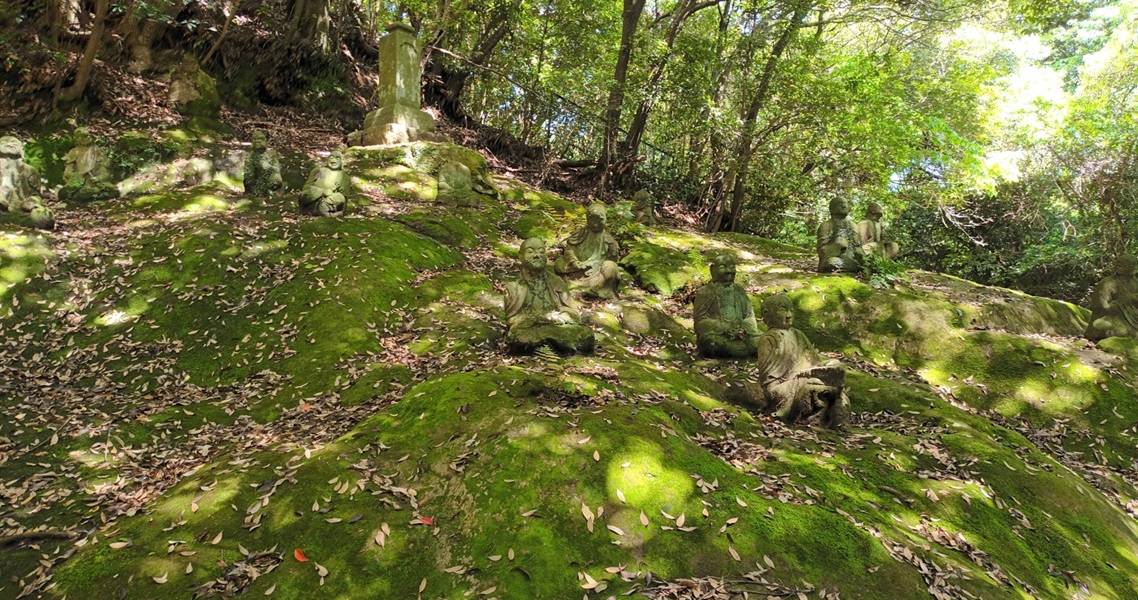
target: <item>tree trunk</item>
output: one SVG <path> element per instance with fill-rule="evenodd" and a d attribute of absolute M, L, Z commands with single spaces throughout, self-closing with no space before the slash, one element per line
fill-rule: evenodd
<path fill-rule="evenodd" d="M 313 46 L 322 53 L 330 52 L 333 46 L 331 35 L 331 17 L 329 11 L 330 0 L 293 0 L 290 5 L 289 16 L 289 40 L 295 42 L 302 42 Z"/>
<path fill-rule="evenodd" d="M 80 59 L 74 82 L 69 86 L 61 90 L 57 98 L 59 101 L 68 102 L 76 100 L 85 92 L 92 71 L 95 58 L 101 46 L 102 39 L 106 24 L 106 18 L 109 7 L 109 0 L 96 0 L 95 11 L 95 16 L 90 34 L 83 54 Z"/>
<path fill-rule="evenodd" d="M 604 121 L 605 126 L 600 164 L 601 172 L 600 188 L 605 189 L 609 186 L 609 172 L 614 159 L 618 156 L 617 141 L 625 92 L 625 85 L 636 31 L 646 0 L 623 0 L 621 43 L 614 72 L 613 82 L 606 105 Z"/>
<path fill-rule="evenodd" d="M 624 142 L 623 152 L 627 158 L 635 158 L 639 150 L 650 114 L 658 95 L 660 82 L 673 55 L 674 44 L 679 32 L 690 17 L 700 10 L 719 4 L 723 0 L 696 2 L 696 0 L 681 0 L 673 11 L 671 23 L 665 37 L 665 52 L 652 66 L 644 97 L 638 105 Z M 729 11 L 730 0 L 727 1 Z"/>
<path fill-rule="evenodd" d="M 736 229 L 745 193 L 745 182 L 747 173 L 754 150 L 753 144 L 754 132 L 757 116 L 770 97 L 770 88 L 778 63 L 794 35 L 804 19 L 808 11 L 807 3 L 800 3 L 796 8 L 790 20 L 772 48 L 763 69 L 758 86 L 744 115 L 743 124 L 736 146 L 736 160 L 725 179 L 722 194 L 732 193 L 730 205 L 722 200 L 718 202 L 719 209 L 709 228 L 710 231 L 731 230 Z"/>
<path fill-rule="evenodd" d="M 203 65 L 208 64 L 224 40 L 230 28 L 236 12 L 236 0 L 228 0 L 222 3 L 222 10 L 225 17 L 225 21 L 218 37 L 206 53 L 201 61 Z"/>

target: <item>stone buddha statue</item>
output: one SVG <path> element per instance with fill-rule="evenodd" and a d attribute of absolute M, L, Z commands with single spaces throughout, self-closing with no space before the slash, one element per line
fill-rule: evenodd
<path fill-rule="evenodd" d="M 268 147 L 266 134 L 262 131 L 257 131 L 252 134 L 251 144 L 252 148 L 246 159 L 244 169 L 244 191 L 246 195 L 255 196 L 268 196 L 283 187 L 279 154 L 274 150 Z"/>
<path fill-rule="evenodd" d="M 818 226 L 816 237 L 816 248 L 818 256 L 818 271 L 822 273 L 839 272 L 857 272 L 862 270 L 863 253 L 860 238 L 848 216 L 849 208 L 847 201 L 836 197 L 830 202 L 829 209 L 831 218 Z"/>
<path fill-rule="evenodd" d="M 346 206 L 346 198 L 352 188 L 349 176 L 343 170 L 343 151 L 338 149 L 331 153 L 325 164 L 312 169 L 303 188 L 300 204 L 301 211 L 307 214 L 323 216 L 338 216 L 344 213 Z"/>
<path fill-rule="evenodd" d="M 894 258 L 898 253 L 899 247 L 889 236 L 880 222 L 884 212 L 880 204 L 872 200 L 867 206 L 865 219 L 859 222 L 856 227 L 856 231 L 862 242 L 862 250 L 866 255 L 875 254 L 890 259 Z"/>
<path fill-rule="evenodd" d="M 736 272 L 734 256 L 724 253 L 713 258 L 710 267 L 712 281 L 697 290 L 694 300 L 694 327 L 697 338 L 697 348 L 702 356 L 712 358 L 754 358 L 757 349 L 758 329 L 752 305 L 744 288 L 735 282 Z"/>
<path fill-rule="evenodd" d="M 790 424 L 802 422 L 818 423 L 831 428 L 842 426 L 848 418 L 850 407 L 845 391 L 845 369 L 836 361 L 826 361 L 821 358 L 808 338 L 799 330 L 793 327 L 793 313 L 791 300 L 785 294 L 778 294 L 765 299 L 761 309 L 763 321 L 769 329 L 758 340 L 757 371 L 761 393 L 755 394 L 754 402 L 763 410 Z"/>
<path fill-rule="evenodd" d="M 1113 275 L 1107 277 L 1098 283 L 1091 292 L 1090 305 L 1091 313 L 1090 322 L 1084 336 L 1091 341 L 1098 341 L 1110 337 L 1138 337 L 1138 275 L 1138 258 L 1129 254 L 1124 254 L 1118 257 Z"/>
<path fill-rule="evenodd" d="M 644 225 L 652 226 L 656 225 L 655 200 L 651 193 L 642 188 L 633 195 L 633 214 L 636 221 Z"/>
<path fill-rule="evenodd" d="M 616 298 L 619 282 L 619 268 L 616 262 L 620 255 L 619 243 L 605 229 L 607 218 L 606 207 L 600 203 L 593 203 L 588 208 L 586 214 L 586 227 L 572 234 L 563 242 L 561 255 L 554 265 L 554 271 L 569 280 L 572 289 L 581 291 L 586 295 L 606 299 Z"/>
<path fill-rule="evenodd" d="M 95 142 L 87 128 L 81 127 L 74 131 L 74 146 L 63 157 L 65 166 L 63 176 L 64 184 L 59 193 L 59 199 L 68 202 L 89 202 L 119 197 L 118 188 L 111 182 L 110 160 L 107 152 Z"/>
<path fill-rule="evenodd" d="M 507 284 L 504 302 L 504 308 L 508 326 L 507 343 L 511 353 L 520 354 L 532 352 L 542 346 L 547 346 L 560 353 L 591 353 L 596 341 L 591 330 L 580 324 L 581 315 L 565 281 L 549 268 L 545 242 L 538 238 L 529 238 L 522 243 L 519 250 L 519 279 Z"/>
<path fill-rule="evenodd" d="M 30 201 L 38 195 L 40 187 L 40 178 L 37 172 L 24 161 L 24 145 L 22 141 L 12 136 L 0 137 L 0 210 L 15 211 L 25 210 Z"/>

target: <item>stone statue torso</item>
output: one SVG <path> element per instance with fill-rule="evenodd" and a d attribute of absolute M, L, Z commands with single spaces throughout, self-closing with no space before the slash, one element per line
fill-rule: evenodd
<path fill-rule="evenodd" d="M 560 311 L 574 311 L 566 283 L 563 279 L 546 268 L 540 273 L 533 275 L 522 274 L 520 278 L 507 286 L 505 304 L 507 320 L 514 321 L 516 317 L 533 317 L 540 318 L 550 313 Z"/>
<path fill-rule="evenodd" d="M 1138 331 L 1138 277 L 1131 277 L 1115 275 L 1104 279 L 1094 288 L 1091 298 L 1092 321 L 1102 317 L 1118 317 L 1122 319 L 1132 328 Z"/>
<path fill-rule="evenodd" d="M 759 338 L 758 369 L 761 383 L 765 384 L 792 379 L 795 375 L 815 366 L 820 362 L 817 354 L 812 344 L 800 330 L 794 328 L 769 330 Z"/>
<path fill-rule="evenodd" d="M 572 252 L 578 263 L 588 268 L 596 267 L 605 261 L 619 259 L 619 246 L 615 239 L 608 232 L 592 232 L 586 228 L 572 235 L 565 242 L 566 251 Z"/>
<path fill-rule="evenodd" d="M 754 316 L 754 311 L 745 289 L 738 282 L 725 285 L 712 282 L 702 287 L 697 293 L 694 299 L 694 314 L 695 328 L 698 335 L 703 329 L 701 322 L 711 319 L 727 322 L 736 322 L 740 324 L 740 329 L 750 334 L 757 334 L 757 326 Z"/>
<path fill-rule="evenodd" d="M 74 147 L 64 156 L 65 164 L 64 180 L 70 184 L 82 184 L 105 181 L 109 175 L 104 152 L 96 145 Z"/>

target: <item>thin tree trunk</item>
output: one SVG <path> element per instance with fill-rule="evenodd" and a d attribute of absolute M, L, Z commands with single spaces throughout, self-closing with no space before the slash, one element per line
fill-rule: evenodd
<path fill-rule="evenodd" d="M 76 100 L 85 92 L 93 67 L 94 61 L 101 46 L 102 39 L 106 24 L 106 18 L 109 7 L 109 0 L 97 0 L 95 8 L 96 12 L 91 31 L 83 54 L 80 59 L 74 82 L 66 88 L 62 89 L 57 97 L 58 101 L 68 102 Z"/>
<path fill-rule="evenodd" d="M 692 15 L 705 8 L 718 5 L 722 0 L 707 0 L 698 3 L 694 0 L 681 0 L 680 4 L 674 9 L 671 23 L 665 37 L 665 52 L 652 66 L 645 94 L 637 108 L 625 139 L 623 151 L 626 157 L 636 157 L 645 132 L 648 119 L 658 95 L 660 82 L 674 53 L 674 43 L 683 26 Z M 729 10 L 730 0 L 727 0 Z"/>
<path fill-rule="evenodd" d="M 743 124 L 736 146 L 736 160 L 725 179 L 723 193 L 732 193 L 730 205 L 722 201 L 718 202 L 720 209 L 712 223 L 711 231 L 718 231 L 722 229 L 732 230 L 736 227 L 745 194 L 745 182 L 747 173 L 754 150 L 753 142 L 755 125 L 758 114 L 765 105 L 770 95 L 770 88 L 779 61 L 808 12 L 807 3 L 801 3 L 796 8 L 790 20 L 772 48 L 765 64 L 755 93 L 750 102 L 744 115 Z"/>
<path fill-rule="evenodd" d="M 230 28 L 236 12 L 235 0 L 229 0 L 222 3 L 222 9 L 226 19 L 218 36 L 201 61 L 203 65 L 208 64 L 224 40 Z"/>
<path fill-rule="evenodd" d="M 600 185 L 603 190 L 609 185 L 609 171 L 615 158 L 618 154 L 617 141 L 625 92 L 625 87 L 635 34 L 646 0 L 624 0 L 623 5 L 621 43 L 614 72 L 613 80 L 606 106 L 604 122 L 604 132 L 602 152 L 600 163 L 601 173 Z"/>

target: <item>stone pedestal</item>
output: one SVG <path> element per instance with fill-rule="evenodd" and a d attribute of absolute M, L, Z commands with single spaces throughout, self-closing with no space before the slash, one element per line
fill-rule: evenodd
<path fill-rule="evenodd" d="M 362 145 L 393 144 L 410 142 L 421 139 L 434 130 L 434 122 L 431 116 L 421 110 L 421 69 L 419 52 L 414 31 L 410 26 L 402 23 L 393 23 L 387 27 L 379 46 L 379 69 L 378 108 L 367 115 L 358 142 Z"/>

